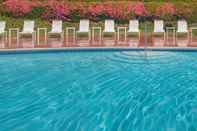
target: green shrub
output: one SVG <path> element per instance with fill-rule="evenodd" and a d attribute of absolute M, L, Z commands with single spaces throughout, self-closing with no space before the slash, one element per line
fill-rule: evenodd
<path fill-rule="evenodd" d="M 35 7 L 31 10 L 33 11 L 28 15 L 28 18 L 34 19 L 35 18 L 40 18 L 42 15 L 44 11 L 44 8 L 42 7 Z"/>
<path fill-rule="evenodd" d="M 123 6 L 127 7 L 129 2 L 130 3 L 136 3 L 133 1 L 138 1 L 136 0 L 123 1 L 117 0 L 109 0 L 114 2 L 110 2 L 118 6 L 112 9 L 116 10 L 115 11 L 115 13 L 109 15 L 106 11 L 107 5 L 103 10 L 103 14 L 99 14 L 96 16 L 92 15 L 89 11 L 89 7 L 93 4 L 102 4 L 106 3 L 107 0 L 81 0 L 78 2 L 79 0 L 70 0 L 70 2 L 67 10 L 70 10 L 65 14 L 69 17 L 65 19 L 62 20 L 67 21 L 69 21 L 78 22 L 80 19 L 85 18 L 95 21 L 103 21 L 104 19 L 111 18 L 117 20 L 115 21 L 122 24 L 127 23 L 128 23 L 128 20 L 132 18 L 131 17 L 127 15 L 125 16 L 129 18 L 127 18 L 117 15 L 117 14 L 121 12 L 117 12 L 122 8 L 119 8 Z M 197 0 L 172 0 L 170 1 L 174 6 L 176 9 L 176 15 L 170 16 L 172 15 L 166 14 L 168 15 L 165 14 L 159 17 L 156 14 L 158 6 L 159 7 L 160 7 L 166 3 L 166 0 L 144 0 L 144 5 L 146 9 L 148 12 L 148 16 L 146 20 L 152 21 L 156 18 L 161 18 L 165 20 L 169 23 L 171 23 L 167 21 L 172 21 L 184 18 L 188 21 L 188 22 L 193 23 L 197 22 Z M 40 0 L 41 4 L 35 5 L 36 1 L 30 1 L 35 4 L 34 5 L 30 13 L 20 16 L 16 19 L 43 19 L 43 15 L 46 10 L 42 3 L 44 1 L 45 4 L 49 1 L 45 0 Z M 6 9 L 5 4 L 0 4 L 0 15 L 4 17 L 16 17 L 12 14 L 14 13 L 9 13 L 9 11 L 5 11 Z M 56 11 L 54 14 L 58 14 L 62 17 L 62 6 L 60 6 Z M 58 0 L 61 1 L 65 1 L 69 2 L 66 0 Z M 126 14 L 124 10 L 122 14 Z M 0 0 L 1 3 L 4 1 Z M 85 1 L 86 2 L 81 2 L 81 1 Z M 54 18 L 56 17 L 51 17 Z"/>

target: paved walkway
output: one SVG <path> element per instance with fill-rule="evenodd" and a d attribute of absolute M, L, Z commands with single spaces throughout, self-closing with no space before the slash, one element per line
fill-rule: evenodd
<path fill-rule="evenodd" d="M 164 41 L 163 38 L 158 38 L 150 37 L 146 40 L 147 42 L 147 44 L 145 44 L 145 40 L 144 37 L 141 37 L 138 41 L 138 38 L 127 38 L 126 42 L 123 38 L 120 38 L 120 41 L 115 40 L 112 38 L 105 38 L 101 41 L 100 42 L 97 38 L 95 41 L 89 41 L 86 39 L 79 39 L 76 41 L 72 41 L 72 39 L 62 42 L 59 39 L 55 38 L 50 38 L 46 43 L 42 37 L 41 36 L 40 41 L 38 45 L 37 41 L 34 43 L 33 44 L 30 38 L 26 38 L 20 39 L 19 43 L 16 42 L 16 39 L 13 38 L 11 43 L 1 41 L 0 44 L 0 49 L 7 49 L 26 48 L 87 48 L 92 47 L 99 48 L 97 47 L 110 48 L 127 48 L 125 47 L 132 48 L 142 48 L 146 47 L 157 48 L 175 48 L 179 47 L 184 48 L 190 48 L 197 47 L 197 38 L 193 38 L 192 42 L 190 39 L 188 42 L 187 38 L 176 39 L 176 41 L 173 40 L 173 38 L 169 38 L 169 39 Z"/>

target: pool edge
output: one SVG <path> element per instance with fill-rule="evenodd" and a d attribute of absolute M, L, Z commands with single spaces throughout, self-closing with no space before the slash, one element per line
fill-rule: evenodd
<path fill-rule="evenodd" d="M 61 48 L 25 48 L 7 49 L 0 49 L 0 54 L 7 54 L 24 53 L 33 53 L 56 52 L 73 51 L 145 51 L 143 50 L 150 51 L 197 51 L 197 47 L 165 47 L 150 47 L 146 48 L 142 47 L 63 47 Z"/>

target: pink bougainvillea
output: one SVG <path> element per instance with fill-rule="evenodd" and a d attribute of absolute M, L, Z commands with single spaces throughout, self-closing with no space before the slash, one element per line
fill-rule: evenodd
<path fill-rule="evenodd" d="M 128 3 L 127 10 L 128 13 L 133 13 L 134 4 L 132 3 Z"/>
<path fill-rule="evenodd" d="M 171 3 L 164 3 L 164 4 L 157 8 L 156 11 L 156 16 L 157 16 L 164 19 L 164 18 L 169 19 L 171 18 L 169 17 L 173 17 L 176 13 L 176 10 L 174 5 Z"/>
<path fill-rule="evenodd" d="M 71 10 L 70 17 L 74 18 L 75 20 L 75 18 L 78 19 L 83 18 L 87 18 L 89 16 L 88 11 L 88 5 L 85 3 L 79 2 L 77 3 L 71 3 L 70 6 Z"/>
<path fill-rule="evenodd" d="M 146 16 L 148 13 L 144 6 L 145 5 L 141 2 L 137 2 L 133 8 L 133 10 L 136 16 Z"/>
<path fill-rule="evenodd" d="M 143 3 L 142 2 L 139 2 L 135 3 L 129 3 L 127 7 L 127 10 L 128 14 L 130 17 L 131 18 L 140 17 L 149 15 L 148 14 L 148 12 L 145 7 Z"/>
<path fill-rule="evenodd" d="M 47 20 L 57 19 L 66 20 L 72 20 L 76 21 L 80 19 L 85 18 L 98 21 L 98 20 L 111 19 L 117 20 L 119 21 L 123 21 L 135 18 L 142 18 L 147 17 L 152 18 L 157 17 L 166 20 L 173 20 L 179 18 L 187 18 L 191 17 L 192 13 L 195 9 L 194 7 L 192 8 L 191 4 L 185 3 L 178 3 L 174 4 L 169 2 L 156 4 L 157 6 L 153 6 L 150 4 L 146 4 L 146 9 L 143 2 L 138 1 L 138 2 L 119 1 L 119 2 L 110 1 L 106 2 L 97 2 L 93 3 L 85 2 L 74 2 L 59 0 L 5 0 L 5 2 L 0 6 L 1 14 L 17 17 L 22 17 L 26 16 L 30 18 L 35 18 L 39 17 L 43 18 Z M 155 8 L 156 7 L 156 11 Z"/>
<path fill-rule="evenodd" d="M 31 2 L 28 0 L 6 0 L 8 1 L 4 2 L 4 4 L 8 12 L 9 12 L 14 16 L 16 17 L 23 16 L 31 12 L 32 10 L 32 2 Z"/>
<path fill-rule="evenodd" d="M 127 18 L 126 15 L 126 10 L 125 5 L 121 4 L 122 3 L 117 4 L 117 3 L 106 2 L 105 4 L 104 2 L 104 13 L 106 16 L 106 17 L 119 20 L 121 19 L 124 20 Z"/>
<path fill-rule="evenodd" d="M 118 20 L 123 19 L 123 20 L 127 18 L 126 15 L 125 4 L 123 5 L 119 4 L 121 3 L 116 4 L 118 3 L 108 2 L 104 2 L 106 3 L 102 3 L 91 5 L 90 4 L 88 11 L 91 16 L 98 18 L 98 17 L 102 17 L 114 19 Z"/>
<path fill-rule="evenodd" d="M 145 8 L 144 4 L 142 2 L 138 2 L 134 5 L 133 9 L 133 13 L 134 12 L 136 16 L 144 16 L 148 15 L 148 13 L 146 9 Z"/>
<path fill-rule="evenodd" d="M 106 2 L 108 3 L 104 3 L 104 12 L 106 16 L 110 18 L 114 18 L 116 14 L 115 8 L 116 9 L 114 4 L 110 2 Z"/>
<path fill-rule="evenodd" d="M 95 17 L 99 16 L 103 14 L 104 14 L 104 8 L 103 4 L 92 4 L 94 5 L 90 5 L 88 8 L 88 10 L 89 14 Z"/>
<path fill-rule="evenodd" d="M 59 2 L 55 0 L 51 0 L 44 4 L 45 10 L 43 14 L 43 17 L 50 20 L 53 19 L 57 19 L 66 20 L 68 17 L 70 13 L 70 9 L 68 5 L 69 4 L 67 4 L 63 2 Z"/>

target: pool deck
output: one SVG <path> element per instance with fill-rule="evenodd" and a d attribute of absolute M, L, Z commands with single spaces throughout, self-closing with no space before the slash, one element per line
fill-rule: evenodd
<path fill-rule="evenodd" d="M 180 39 L 174 43 L 173 42 L 170 38 L 168 42 L 167 42 L 162 39 L 158 39 L 154 38 L 148 39 L 147 44 L 145 44 L 145 42 L 143 38 L 139 39 L 136 39 L 132 38 L 132 39 L 125 41 L 119 41 L 119 42 L 112 40 L 114 39 L 109 39 L 101 42 L 100 44 L 97 40 L 97 42 L 92 42 L 85 40 L 74 42 L 69 42 L 69 43 L 57 41 L 58 40 L 52 41 L 47 41 L 47 43 L 42 42 L 38 44 L 34 44 L 29 40 L 24 40 L 17 44 L 16 41 L 11 43 L 12 44 L 6 43 L 0 43 L 0 54 L 4 53 L 31 52 L 37 52 L 58 51 L 122 51 L 120 50 L 127 51 L 145 51 L 143 50 L 152 51 L 197 51 L 197 39 L 195 39 L 191 42 L 192 41 L 188 42 L 187 39 Z"/>

